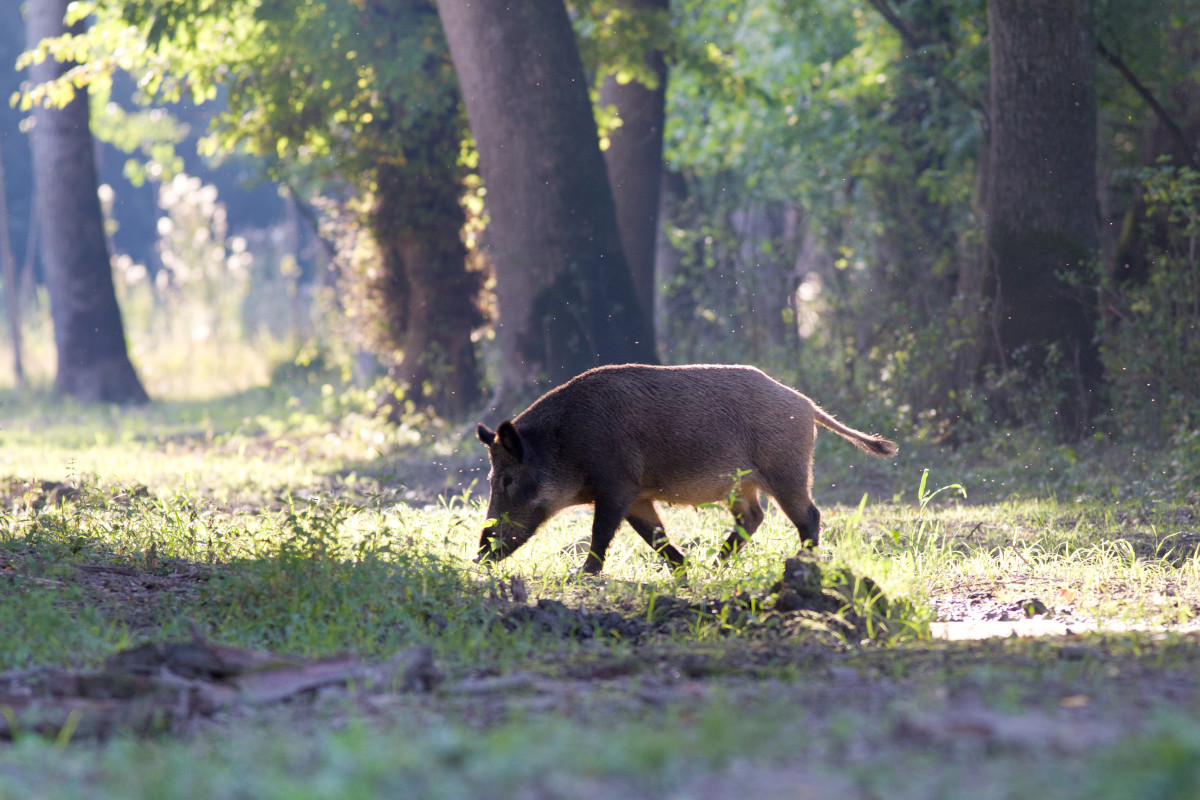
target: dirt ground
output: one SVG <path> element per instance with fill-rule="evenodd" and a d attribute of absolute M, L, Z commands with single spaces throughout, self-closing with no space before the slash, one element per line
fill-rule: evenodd
<path fill-rule="evenodd" d="M 345 681 L 333 680 L 284 695 L 274 712 L 259 704 L 229 703 L 177 720 L 179 734 L 223 724 L 254 714 L 273 713 L 324 718 L 331 709 L 353 709 L 384 724 L 399 703 L 485 725 L 521 714 L 642 714 L 649 710 L 688 706 L 715 696 L 746 704 L 800 708 L 817 729 L 837 715 L 854 714 L 881 719 L 903 746 L 1055 748 L 1075 752 L 1109 742 L 1146 720 L 1150 710 L 1195 705 L 1200 639 L 1195 633 L 1089 633 L 1087 623 L 1027 616 L 1030 603 L 1002 604 L 974 593 L 938 599 L 939 622 L 946 629 L 992 622 L 1003 636 L 966 641 L 935 640 L 888 647 L 848 643 L 830 631 L 853 631 L 854 620 L 831 620 L 821 598 L 787 597 L 813 589 L 802 580 L 782 583 L 767 601 L 796 607 L 767 613 L 737 633 L 706 643 L 683 642 L 673 634 L 719 602 L 680 596 L 659 597 L 653 616 L 632 607 L 589 607 L 586 584 L 564 599 L 529 597 L 518 578 L 492 588 L 493 624 L 532 632 L 545 651 L 529 669 L 499 674 L 464 666 L 431 668 L 437 676 L 401 693 L 386 685 L 351 691 Z M 146 569 L 113 565 L 80 565 L 72 574 L 53 580 L 82 590 L 77 603 L 91 605 L 137 634 L 149 636 L 163 623 L 151 609 L 171 608 L 172 602 L 148 602 L 154 594 L 185 598 L 211 577 L 213 567 L 165 559 Z M 0 675 L 10 695 L 37 670 Z M 14 576 L 23 565 L 0 552 L 0 575 Z M 615 636 L 626 644 L 617 648 L 600 643 Z M 308 661 L 280 662 L 292 668 Z"/>
<path fill-rule="evenodd" d="M 1197 707 L 1200 635 L 1189 625 L 1169 631 L 1103 631 L 1046 588 L 1033 585 L 1016 601 L 999 598 L 991 585 L 963 585 L 933 598 L 935 639 L 884 646 L 864 640 L 865 618 L 835 614 L 842 602 L 821 589 L 820 565 L 791 559 L 767 596 L 717 599 L 692 596 L 686 586 L 657 597 L 653 614 L 633 601 L 614 603 L 584 580 L 555 597 L 534 597 L 518 578 L 485 586 L 492 625 L 533 636 L 539 655 L 520 667 L 505 670 L 441 661 L 430 648 L 413 648 L 379 664 L 348 657 L 317 660 L 220 647 L 196 631 L 191 641 L 157 642 L 166 615 L 198 594 L 220 566 L 156 557 L 152 552 L 142 566 L 86 562 L 33 579 L 64 591 L 65 602 L 91 607 L 151 646 L 113 655 L 103 668 L 87 670 L 29 668 L 0 674 L 0 704 L 16 709 L 19 727 L 55 736 L 75 713 L 75 741 L 102 739 L 122 730 L 163 732 L 186 739 L 258 723 L 297 732 L 339 729 L 360 720 L 385 731 L 425 720 L 486 729 L 513 720 L 551 718 L 603 725 L 622 720 L 689 719 L 705 708 L 726 708 L 745 718 L 770 720 L 760 759 L 732 758 L 717 771 L 680 778 L 669 794 L 676 797 L 952 797 L 980 765 L 1061 774 L 1067 782 L 1093 758 L 1151 729 L 1163 715 Z M 559 777 L 556 783 L 530 787 L 529 797 L 663 796 L 659 790 L 610 778 Z M 0 551 L 0 580 L 44 574 L 36 549 Z M 678 635 L 700 615 L 729 619 L 730 630 L 701 643 Z M 36 494 L 37 502 L 56 502 L 71 487 L 48 485 Z M 935 763 L 938 769 L 917 775 L 906 765 Z M 0 739 L 12 732 L 0 724 Z"/>

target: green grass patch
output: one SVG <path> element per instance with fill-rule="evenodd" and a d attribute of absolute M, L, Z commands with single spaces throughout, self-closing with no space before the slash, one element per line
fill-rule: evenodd
<path fill-rule="evenodd" d="M 1042 445 L 1028 431 L 956 451 L 916 441 L 894 462 L 865 462 L 839 441 L 818 452 L 816 498 L 824 513 L 819 575 L 796 592 L 812 591 L 831 603 L 825 612 L 778 610 L 797 532 L 773 505 L 752 541 L 724 568 L 711 565 L 731 525 L 723 507 L 660 509 L 668 534 L 690 557 L 685 573 L 676 575 L 627 527 L 617 535 L 601 578 L 574 577 L 589 544 L 590 508 L 561 513 L 511 558 L 490 569 L 473 564 L 486 499 L 465 490 L 481 477 L 482 451 L 468 433 L 418 417 L 393 427 L 372 416 L 370 396 L 334 388 L 329 375 L 303 371 L 211 400 L 175 399 L 134 411 L 82 408 L 41 395 L 0 395 L 0 671 L 45 666 L 93 668 L 121 647 L 204 634 L 212 642 L 312 657 L 347 653 L 374 663 L 415 645 L 432 646 L 445 685 L 426 696 L 390 696 L 360 687 L 258 713 L 206 720 L 189 740 L 118 737 L 104 745 L 22 737 L 0 748 L 0 797 L 416 796 L 689 796 L 715 780 L 765 796 L 784 786 L 811 786 L 819 797 L 857 789 L 887 796 L 955 797 L 985 781 L 981 796 L 1122 796 L 1123 786 L 1162 787 L 1159 797 L 1189 796 L 1197 725 L 1178 704 L 1194 697 L 1200 605 L 1200 506 L 1182 487 L 1193 466 L 1185 448 L 1127 463 L 1128 446 L 1094 441 L 1070 448 Z M 1034 617 L 1076 627 L 1132 629 L 1116 635 L 962 643 L 931 641 L 933 621 L 1022 621 Z M 454 687 L 515 676 L 514 688 L 474 694 Z M 1077 720 L 1104 736 L 1075 740 Z"/>

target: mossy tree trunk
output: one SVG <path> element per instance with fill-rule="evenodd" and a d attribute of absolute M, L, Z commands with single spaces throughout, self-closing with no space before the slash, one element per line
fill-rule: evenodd
<path fill-rule="evenodd" d="M 466 269 L 467 250 L 460 237 L 465 218 L 459 199 L 462 188 L 458 154 L 461 128 L 448 118 L 441 124 L 410 124 L 405 139 L 403 163 L 384 164 L 377 168 L 374 203 L 367 220 L 381 256 L 380 269 L 372 287 L 385 329 L 386 348 L 402 354 L 389 373 L 404 390 L 406 398 L 433 408 L 437 414 L 456 419 L 474 410 L 481 396 L 481 375 L 471 334 L 484 321 L 477 304 L 482 276 Z"/>

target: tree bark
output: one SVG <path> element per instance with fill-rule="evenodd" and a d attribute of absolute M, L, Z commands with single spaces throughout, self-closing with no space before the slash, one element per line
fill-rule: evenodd
<path fill-rule="evenodd" d="M 19 301 L 18 294 L 20 287 L 13 254 L 9 222 L 10 218 L 9 214 L 2 152 L 0 152 L 0 264 L 2 268 L 6 306 L 9 318 L 9 334 L 13 351 L 13 364 L 15 384 L 18 388 L 24 387 L 25 379 L 21 356 L 22 345 L 19 317 Z"/>
<path fill-rule="evenodd" d="M 523 398 L 538 383 L 558 384 L 597 364 L 655 360 L 650 331 L 640 307 L 621 245 L 611 192 L 574 36 L 563 2 L 514 4 L 439 0 L 438 6 L 478 150 L 490 222 L 486 238 L 495 274 L 499 316 L 497 329 L 502 361 L 496 402 L 503 407 Z"/>
<path fill-rule="evenodd" d="M 650 332 L 652 349 L 656 349 L 656 335 L 654 323 L 655 281 L 655 257 L 662 172 L 662 159 L 667 69 L 662 51 L 655 50 L 645 54 L 646 65 L 659 79 L 653 89 L 635 81 L 620 84 L 614 75 L 606 76 L 601 88 L 599 104 L 615 106 L 622 125 L 613 132 L 604 156 L 614 201 L 618 228 L 623 250 L 633 281 L 639 305 Z M 666 11 L 669 7 L 669 0 L 627 0 L 633 11 Z"/>
<path fill-rule="evenodd" d="M 143 404 L 149 399 L 128 357 L 120 311 L 117 303 L 97 187 L 97 175 L 86 92 L 80 90 L 65 108 L 37 107 L 34 114 L 34 127 L 31 139 L 35 188 L 35 216 L 41 226 L 41 247 L 58 355 L 56 391 L 87 403 Z M 28 5 L 27 40 L 31 48 L 44 38 L 63 35 L 67 0 L 32 0 Z M 70 66 L 48 59 L 30 67 L 30 77 L 36 84 L 56 79 Z"/>
<path fill-rule="evenodd" d="M 674 285 L 677 276 L 684 273 L 684 254 L 672 244 L 668 229 L 680 215 L 680 209 L 686 197 L 687 188 L 685 179 L 681 174 L 668 168 L 662 171 L 658 193 L 658 219 L 663 222 L 657 226 L 655 257 L 655 275 L 664 288 Z M 676 350 L 678 336 L 671 326 L 671 321 L 680 319 L 677 309 L 672 308 L 672 292 L 664 290 L 654 294 L 654 327 L 656 334 L 656 347 L 661 348 L 668 361 L 679 362 L 672 357 Z"/>
<path fill-rule="evenodd" d="M 454 119 L 441 119 L 431 110 L 405 128 L 402 164 L 382 164 L 376 171 L 376 200 L 368 221 L 382 256 L 380 275 L 374 285 L 391 348 L 398 348 L 403 356 L 390 372 L 409 397 L 419 403 L 428 403 L 438 414 L 455 419 L 474 409 L 480 398 L 480 371 L 471 334 L 484 320 L 476 303 L 482 282 L 480 274 L 466 271 L 467 250 L 459 237 L 466 218 L 459 201 L 462 186 L 457 162 L 461 133 L 458 105 L 454 102 L 445 109 Z"/>
<path fill-rule="evenodd" d="M 1078 437 L 1087 431 L 1103 373 L 1095 340 L 1096 307 L 1079 287 L 1070 285 L 1071 276 L 1084 276 L 1097 247 L 1097 103 L 1095 89 L 1095 57 L 1090 0 L 989 0 L 991 160 L 987 193 L 986 255 L 989 263 L 988 290 L 994 302 L 996 343 L 992 358 L 998 367 L 1024 369 L 1031 379 L 1049 381 L 1059 399 L 1056 408 L 1065 437 Z"/>

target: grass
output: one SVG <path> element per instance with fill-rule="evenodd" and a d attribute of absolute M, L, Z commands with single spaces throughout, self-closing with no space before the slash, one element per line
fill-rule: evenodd
<path fill-rule="evenodd" d="M 281 733 L 271 722 L 243 723 L 220 735 L 201 734 L 189 741 L 119 739 L 102 746 L 64 748 L 32 737 L 0 751 L 0 798 L 214 798 L 236 796 L 284 798 L 411 796 L 429 798 L 540 796 L 601 797 L 714 796 L 769 796 L 781 790 L 818 796 L 879 796 L 913 798 L 999 797 L 1186 798 L 1200 790 L 1200 726 L 1186 717 L 1161 713 L 1135 734 L 1119 735 L 1081 753 L 1071 752 L 1071 731 L 1044 730 L 1032 721 L 1029 733 L 965 734 L 943 718 L 918 728 L 913 697 L 889 701 L 870 715 L 848 708 L 820 722 L 783 704 L 768 691 L 719 697 L 691 708 L 675 708 L 645 717 L 623 717 L 590 709 L 514 717 L 481 729 L 431 713 L 402 707 L 381 726 L 358 722 L 345 710 L 326 710 L 305 729 Z M 933 738 L 934 749 L 925 741 L 898 741 L 899 736 Z"/>
<path fill-rule="evenodd" d="M 895 462 L 867 462 L 831 436 L 819 442 L 816 495 L 824 516 L 825 585 L 863 625 L 850 630 L 816 618 L 801 626 L 770 614 L 770 592 L 796 545 L 794 529 L 773 506 L 752 542 L 724 569 L 710 567 L 730 521 L 722 507 L 661 509 L 668 533 L 692 558 L 684 576 L 673 576 L 629 529 L 618 534 L 601 580 L 573 578 L 587 545 L 590 511 L 565 512 L 495 570 L 471 564 L 485 510 L 469 487 L 482 479 L 482 451 L 468 433 L 415 417 L 405 426 L 387 426 L 370 415 L 371 396 L 339 388 L 334 375 L 295 369 L 274 384 L 233 384 L 219 397 L 189 399 L 179 373 L 163 370 L 182 389 L 142 411 L 82 408 L 35 391 L 0 390 L 0 670 L 45 666 L 94 667 L 120 647 L 188 636 L 197 628 L 217 642 L 312 656 L 351 653 L 375 662 L 419 643 L 433 647 L 448 686 L 477 677 L 533 674 L 534 682 L 497 694 L 382 696 L 356 689 L 256 714 L 207 721 L 185 739 L 117 737 L 106 744 L 58 743 L 28 735 L 0 748 L 0 797 L 64 797 L 555 796 L 702 796 L 710 785 L 757 797 L 808 786 L 816 796 L 977 797 L 1193 797 L 1200 727 L 1195 716 L 1200 528 L 1190 445 L 1128 457 L 1138 447 L 1095 441 L 1069 448 L 1045 445 L 1028 430 L 953 450 L 907 441 Z M 1030 611 L 1073 625 L 1119 631 L 1064 638 L 939 643 L 928 638 L 932 618 L 1021 619 Z M 534 600 L 555 601 L 583 621 L 617 613 L 642 625 L 641 637 L 563 635 L 510 620 L 514 581 Z M 938 488 L 962 483 L 968 498 Z"/>

